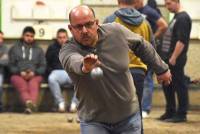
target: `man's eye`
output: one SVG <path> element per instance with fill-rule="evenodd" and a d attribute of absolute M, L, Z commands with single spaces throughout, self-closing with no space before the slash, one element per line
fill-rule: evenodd
<path fill-rule="evenodd" d="M 84 25 L 89 28 L 93 26 L 94 22 L 89 22 Z"/>
<path fill-rule="evenodd" d="M 80 25 L 75 26 L 79 29 L 80 29 L 84 26 Z"/>

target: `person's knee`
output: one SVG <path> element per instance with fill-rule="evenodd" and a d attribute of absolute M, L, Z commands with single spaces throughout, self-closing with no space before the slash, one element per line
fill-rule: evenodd
<path fill-rule="evenodd" d="M 48 83 L 55 83 L 56 82 L 57 84 L 57 80 L 58 81 L 56 76 L 54 74 L 50 74 L 48 78 Z"/>

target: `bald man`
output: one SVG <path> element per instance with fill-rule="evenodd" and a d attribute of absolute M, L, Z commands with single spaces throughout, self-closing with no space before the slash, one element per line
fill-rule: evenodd
<path fill-rule="evenodd" d="M 141 118 L 139 112 L 138 102 L 132 77 L 128 67 L 129 60 L 128 53 L 130 48 L 139 57 L 153 68 L 158 75 L 159 81 L 169 85 L 171 79 L 171 75 L 166 64 L 162 61 L 156 52 L 148 42 L 144 41 L 142 37 L 133 33 L 121 25 L 116 23 L 105 24 L 100 26 L 96 18 L 93 10 L 87 6 L 81 5 L 71 10 L 69 17 L 70 21 L 69 28 L 73 36 L 73 38 L 60 50 L 60 60 L 64 68 L 68 73 L 75 85 L 76 96 L 79 101 L 78 112 L 80 120 L 81 134 L 141 134 Z M 93 79 L 89 73 L 97 66 L 101 68 L 103 72 L 103 76 L 98 79 Z"/>

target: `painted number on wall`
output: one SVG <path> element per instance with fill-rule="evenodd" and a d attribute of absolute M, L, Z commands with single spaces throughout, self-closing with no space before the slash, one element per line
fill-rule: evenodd
<path fill-rule="evenodd" d="M 39 31 L 39 37 L 44 37 L 45 35 L 45 29 L 44 28 L 40 28 Z"/>

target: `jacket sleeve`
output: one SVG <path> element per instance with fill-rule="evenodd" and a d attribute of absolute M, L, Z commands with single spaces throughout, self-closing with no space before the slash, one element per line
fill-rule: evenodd
<path fill-rule="evenodd" d="M 136 56 L 140 57 L 142 61 L 154 70 L 157 75 L 165 73 L 168 69 L 168 65 L 162 60 L 156 51 L 153 47 L 152 45 L 151 45 L 146 41 L 139 35 L 132 32 L 123 26 L 117 24 L 120 30 L 119 33 L 123 33 L 122 34 L 127 41 L 127 43 L 129 47 L 136 55 Z"/>
<path fill-rule="evenodd" d="M 39 58 L 40 61 L 35 71 L 35 73 L 41 75 L 45 73 L 46 67 L 46 61 L 44 53 L 42 49 L 40 49 L 40 53 Z"/>
<path fill-rule="evenodd" d="M 52 58 L 53 54 L 53 50 L 51 46 L 49 46 L 46 52 L 46 56 L 47 68 L 48 73 L 50 73 L 50 72 L 52 69 L 52 61 L 53 63 Z"/>
<path fill-rule="evenodd" d="M 8 51 L 7 47 L 3 45 L 0 49 L 0 66 L 8 66 Z"/>
<path fill-rule="evenodd" d="M 82 71 L 83 60 L 83 56 L 81 55 L 77 52 L 76 51 L 76 50 L 69 46 L 71 44 L 68 44 L 64 46 L 61 50 L 59 54 L 59 58 L 61 63 L 63 67 L 67 72 L 71 72 L 76 74 L 79 75 L 84 75 L 84 73 Z"/>
<path fill-rule="evenodd" d="M 20 73 L 20 70 L 17 64 L 17 56 L 15 51 L 15 47 L 14 46 L 9 50 L 8 55 L 9 59 L 9 63 L 8 67 L 9 65 L 9 69 L 11 73 L 12 74 L 16 74 Z"/>

